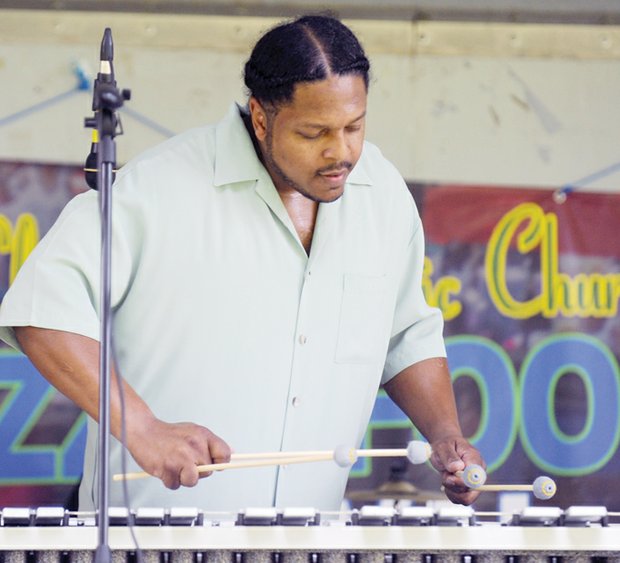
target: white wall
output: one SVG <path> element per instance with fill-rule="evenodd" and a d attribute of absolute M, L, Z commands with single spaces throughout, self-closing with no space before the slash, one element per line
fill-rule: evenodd
<path fill-rule="evenodd" d="M 555 26 L 377 21 L 349 21 L 365 45 L 374 67 L 369 107 L 368 138 L 378 144 L 409 180 L 557 187 L 586 178 L 583 189 L 617 190 L 620 186 L 620 27 Z M 105 26 L 113 28 L 116 75 L 120 88 L 132 88 L 132 98 L 123 114 L 124 135 L 117 138 L 119 163 L 166 137 L 164 133 L 132 116 L 149 119 L 160 128 L 175 132 L 220 118 L 232 100 L 244 101 L 241 71 L 254 40 L 275 21 L 258 18 L 0 10 L 0 159 L 81 163 L 89 150 L 90 132 L 83 127 L 83 118 L 92 114 L 90 91 L 77 91 L 76 65 L 93 76 L 97 72 L 100 41 Z M 54 103 L 56 95 L 68 94 Z"/>

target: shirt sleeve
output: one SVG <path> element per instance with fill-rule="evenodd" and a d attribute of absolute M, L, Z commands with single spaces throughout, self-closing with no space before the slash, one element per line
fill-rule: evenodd
<path fill-rule="evenodd" d="M 410 203 L 412 211 L 412 234 L 403 256 L 403 264 L 390 341 L 382 378 L 382 385 L 409 366 L 426 359 L 447 356 L 443 336 L 443 318 L 440 310 L 427 304 L 422 289 L 422 281 L 425 251 L 423 227 L 412 197 Z"/>
<path fill-rule="evenodd" d="M 65 208 L 50 230 L 35 248 L 21 268 L 4 298 L 0 307 L 0 338 L 13 347 L 20 349 L 13 330 L 17 326 L 31 326 L 75 333 L 99 340 L 101 230 L 97 192 L 88 192 L 74 198 Z M 120 302 L 127 288 L 131 273 L 131 252 L 123 225 L 127 223 L 128 210 L 121 204 L 114 203 L 112 254 L 112 307 Z"/>

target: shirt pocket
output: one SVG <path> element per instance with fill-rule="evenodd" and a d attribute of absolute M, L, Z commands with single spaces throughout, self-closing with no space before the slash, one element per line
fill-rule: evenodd
<path fill-rule="evenodd" d="M 385 349 L 387 336 L 385 328 L 385 319 L 387 312 L 387 276 L 377 276 L 350 274 L 344 274 L 343 287 L 335 360 L 338 363 L 348 363 L 359 364 L 374 363 L 378 361 L 378 355 Z"/>

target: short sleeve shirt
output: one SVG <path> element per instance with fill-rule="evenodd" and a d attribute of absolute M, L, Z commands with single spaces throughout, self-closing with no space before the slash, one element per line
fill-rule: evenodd
<path fill-rule="evenodd" d="M 170 422 L 189 421 L 206 426 L 225 440 L 236 453 L 335 449 L 338 445 L 360 446 L 379 386 L 410 365 L 430 357 L 445 356 L 441 312 L 426 305 L 421 288 L 424 253 L 423 232 L 415 204 L 401 176 L 373 145 L 367 142 L 339 201 L 320 204 L 310 254 L 306 253 L 270 177 L 258 157 L 235 104 L 219 124 L 188 131 L 139 156 L 119 171 L 113 190 L 112 294 L 114 347 L 120 372 L 159 418 Z M 72 332 L 99 340 L 100 235 L 97 194 L 92 192 L 75 197 L 23 266 L 0 307 L 1 338 L 16 346 L 11 327 L 29 325 Z M 224 471 L 201 480 L 196 487 L 169 491 L 155 478 L 129 482 L 132 503 L 137 506 L 194 506 L 208 510 L 237 510 L 251 506 L 312 506 L 323 511 L 339 508 L 349 471 L 328 462 Z M 79 508 L 91 509 L 96 482 L 96 424 L 90 420 Z M 112 439 L 110 466 L 112 473 L 122 472 L 119 443 Z M 111 484 L 111 506 L 123 504 L 120 483 Z M 129 471 L 140 470 L 129 456 Z"/>

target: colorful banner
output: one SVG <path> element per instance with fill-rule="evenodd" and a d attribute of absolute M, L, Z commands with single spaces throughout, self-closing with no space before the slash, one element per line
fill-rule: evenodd
<path fill-rule="evenodd" d="M 85 416 L 67 399 L 50 387 L 23 355 L 3 345 L 0 355 L 0 506 L 30 506 L 59 505 L 76 506 L 76 486 L 80 478 L 83 445 L 85 441 Z M 8 287 L 30 252 L 56 219 L 62 209 L 73 196 L 87 189 L 81 167 L 8 162 L 0 162 L 0 297 L 4 296 Z"/>
<path fill-rule="evenodd" d="M 573 192 L 559 199 L 552 190 L 460 185 L 411 185 L 411 189 L 422 215 L 427 241 L 424 287 L 426 298 L 444 312 L 447 347 L 464 432 L 482 452 L 488 464 L 489 482 L 524 484 L 545 473 L 557 481 L 558 491 L 552 502 L 558 506 L 601 504 L 612 510 L 620 509 L 620 493 L 614 485 L 620 469 L 618 446 L 620 438 L 620 322 L 616 311 L 620 292 L 620 244 L 615 235 L 620 219 L 620 195 Z M 0 360 L 0 506 L 34 506 L 54 504 L 73 506 L 75 489 L 79 480 L 85 418 L 70 402 L 48 386 L 24 357 L 4 348 Z M 69 199 L 86 187 L 79 167 L 0 162 L 0 296 L 4 294 L 23 261 Z M 376 491 L 384 482 L 406 479 L 431 496 L 439 496 L 439 476 L 428 466 L 411 466 L 399 461 L 363 459 L 354 466 L 347 492 Z M 416 433 L 399 409 L 380 392 L 364 446 L 402 447 Z M 480 496 L 477 509 L 496 509 L 497 497 L 490 493 Z"/>
<path fill-rule="evenodd" d="M 557 481 L 558 491 L 552 502 L 560 506 L 600 504 L 616 510 L 620 505 L 620 492 L 615 485 L 620 469 L 620 456 L 618 452 L 620 383 L 618 361 L 620 354 L 620 322 L 617 311 L 620 288 L 620 245 L 616 233 L 620 218 L 620 195 L 573 192 L 565 198 L 559 190 L 437 185 L 412 187 L 425 226 L 427 249 L 424 288 L 428 300 L 444 312 L 449 363 L 453 375 L 463 430 L 485 455 L 491 482 L 528 484 L 544 473 Z M 409 467 L 405 477 L 434 489 L 438 484 L 436 476 Z M 395 419 L 398 413 L 383 415 L 385 399 L 380 397 L 373 419 L 381 419 L 384 427 L 389 416 Z M 490 495 L 477 501 L 487 509 L 496 508 Z"/>

